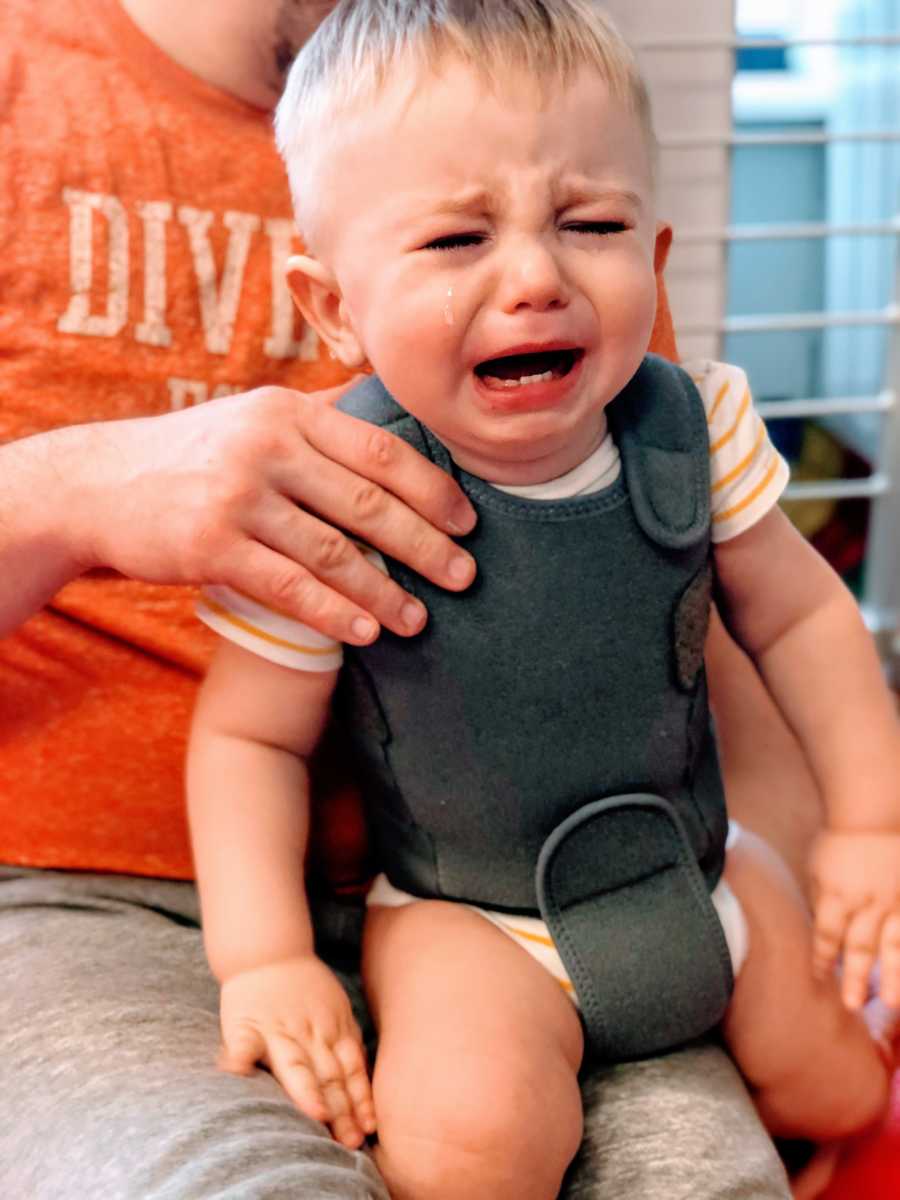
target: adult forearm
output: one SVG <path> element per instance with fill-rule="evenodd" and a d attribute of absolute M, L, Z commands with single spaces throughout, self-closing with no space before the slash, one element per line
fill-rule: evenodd
<path fill-rule="evenodd" d="M 401 635 L 418 633 L 427 618 L 424 606 L 363 556 L 350 533 L 450 590 L 465 589 L 475 575 L 475 562 L 449 538 L 470 529 L 475 515 L 452 479 L 397 437 L 331 407 L 326 393 L 314 398 L 282 388 L 262 388 L 165 415 L 95 423 L 47 433 L 0 449 L 0 630 L 9 628 L 41 605 L 58 587 L 87 566 L 106 565 L 127 576 L 154 583 L 223 583 L 294 616 L 337 640 L 360 645 L 376 639 L 379 623 Z"/>
<path fill-rule="evenodd" d="M 83 456 L 84 427 L 74 427 L 41 434 L 0 447 L 0 636 L 7 633 L 38 610 L 56 591 L 90 565 L 78 522 L 78 465 Z"/>

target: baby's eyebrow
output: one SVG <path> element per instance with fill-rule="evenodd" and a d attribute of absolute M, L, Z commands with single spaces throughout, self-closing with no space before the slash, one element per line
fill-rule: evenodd
<path fill-rule="evenodd" d="M 496 198 L 488 189 L 481 187 L 472 187 L 451 196 L 442 196 L 436 199 L 430 209 L 434 214 L 479 214 L 492 211 L 496 204 Z"/>
<path fill-rule="evenodd" d="M 585 204 L 607 201 L 626 204 L 636 210 L 642 210 L 645 202 L 639 193 L 627 188 L 619 188 L 595 184 L 587 179 L 559 180 L 554 187 L 554 203 L 559 209 Z M 481 186 L 476 186 L 452 195 L 435 197 L 428 210 L 431 215 L 481 215 L 492 212 L 505 197 Z"/>
<path fill-rule="evenodd" d="M 585 179 L 581 181 L 561 184 L 557 191 L 555 201 L 560 208 L 573 207 L 582 204 L 606 201 L 623 202 L 635 209 L 640 210 L 644 207 L 644 201 L 640 194 L 629 189 L 594 185 Z"/>

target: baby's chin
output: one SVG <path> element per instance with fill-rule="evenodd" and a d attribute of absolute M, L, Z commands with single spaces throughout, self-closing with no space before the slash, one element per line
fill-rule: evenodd
<path fill-rule="evenodd" d="M 602 435 L 595 435 L 575 443 L 571 438 L 548 437 L 538 440 L 534 438 L 510 438 L 476 445 L 455 443 L 442 437 L 439 431 L 433 431 L 435 435 L 446 447 L 456 465 L 468 474 L 497 485 L 524 486 L 545 482 L 559 477 L 580 464 L 599 445 Z"/>

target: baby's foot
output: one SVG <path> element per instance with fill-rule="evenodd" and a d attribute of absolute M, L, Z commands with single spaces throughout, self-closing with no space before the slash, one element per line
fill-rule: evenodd
<path fill-rule="evenodd" d="M 844 1142 L 823 1144 L 816 1149 L 803 1167 L 791 1174 L 791 1189 L 793 1200 L 815 1200 L 826 1191 L 845 1151 L 854 1144 L 854 1138 Z M 863 1008 L 861 1014 L 881 1058 L 888 1078 L 900 1067 L 900 1009 L 890 1008 L 874 995 Z"/>

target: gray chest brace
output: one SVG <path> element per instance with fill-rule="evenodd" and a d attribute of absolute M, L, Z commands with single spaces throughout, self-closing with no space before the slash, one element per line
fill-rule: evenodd
<path fill-rule="evenodd" d="M 619 482 L 596 496 L 540 503 L 511 497 L 455 469 L 443 448 L 372 380 L 350 394 L 344 406 L 398 433 L 456 476 L 478 511 L 479 523 L 465 543 L 480 564 L 477 581 L 463 596 L 446 593 L 392 561 L 391 574 L 429 607 L 429 625 L 415 640 L 384 634 L 374 646 L 349 653 L 338 702 L 361 759 L 370 823 L 381 865 L 396 886 L 418 894 L 543 915 L 575 985 L 593 1048 L 608 1057 L 640 1056 L 698 1035 L 721 1017 L 732 984 L 727 948 L 708 895 L 723 869 L 726 818 L 707 705 L 702 659 L 709 604 L 708 448 L 702 403 L 683 373 L 650 358 L 608 412 L 624 465 Z"/>

